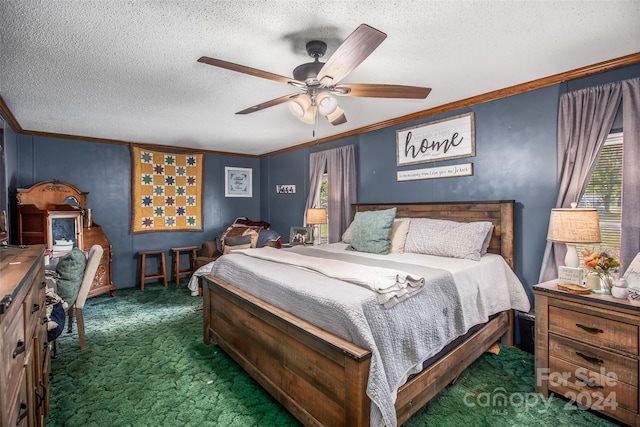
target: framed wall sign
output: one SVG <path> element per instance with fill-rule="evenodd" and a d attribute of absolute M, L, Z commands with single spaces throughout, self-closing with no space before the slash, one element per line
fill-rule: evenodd
<path fill-rule="evenodd" d="M 444 119 L 399 130 L 396 133 L 397 155 L 397 165 L 400 166 L 475 156 L 475 145 L 474 112 L 469 113 Z"/>
<path fill-rule="evenodd" d="M 252 197 L 252 168 L 229 167 L 225 167 L 225 197 Z"/>
<path fill-rule="evenodd" d="M 464 164 L 459 164 L 437 167 L 409 170 L 397 171 L 397 182 L 406 181 L 442 178 L 456 177 L 469 176 L 473 175 L 473 163 L 466 163 Z"/>

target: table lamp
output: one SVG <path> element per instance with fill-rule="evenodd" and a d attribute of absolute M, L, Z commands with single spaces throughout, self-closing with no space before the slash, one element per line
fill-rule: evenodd
<path fill-rule="evenodd" d="M 589 244 L 601 242 L 599 219 L 597 210 L 593 208 L 575 208 L 576 203 L 572 203 L 572 208 L 556 208 L 551 210 L 547 240 L 558 243 L 565 243 L 567 247 L 567 252 L 565 258 L 565 266 L 576 268 L 580 265 L 576 248 L 576 244 Z"/>
<path fill-rule="evenodd" d="M 316 227 L 321 224 L 325 224 L 327 221 L 326 208 L 308 208 L 306 215 L 306 223 L 313 226 L 313 237 L 314 245 L 318 245 L 318 240 L 316 238 Z"/>

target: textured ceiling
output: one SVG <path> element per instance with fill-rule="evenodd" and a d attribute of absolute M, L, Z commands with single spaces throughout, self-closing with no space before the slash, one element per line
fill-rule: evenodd
<path fill-rule="evenodd" d="M 248 154 L 262 154 L 314 140 L 336 134 L 484 93 L 631 54 L 640 51 L 640 1 L 363 1 L 359 0 L 325 1 L 247 1 L 1 0 L 0 5 L 0 95 L 23 130 Z M 425 86 L 434 89 L 426 100 L 397 100 L 370 98 L 338 98 L 349 122 L 335 127 L 322 118 L 316 125 L 303 124 L 283 104 L 247 115 L 234 115 L 237 111 L 296 91 L 295 87 L 198 63 L 199 56 L 209 56 L 290 77 L 295 66 L 310 60 L 303 47 L 308 40 L 321 39 L 329 45 L 324 61 L 356 27 L 364 22 L 388 34 L 387 39 L 342 83 L 380 83 Z"/>

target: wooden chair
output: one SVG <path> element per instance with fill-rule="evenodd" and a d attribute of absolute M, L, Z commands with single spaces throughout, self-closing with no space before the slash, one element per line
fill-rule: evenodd
<path fill-rule="evenodd" d="M 195 260 L 197 256 L 197 246 L 189 246 L 187 247 L 171 248 L 173 261 L 173 273 L 172 277 L 174 278 L 176 285 L 180 285 L 180 276 L 184 275 L 191 274 L 195 271 Z M 181 253 L 186 253 L 189 257 L 189 266 L 186 270 L 181 270 L 180 265 L 180 257 Z"/>
<path fill-rule="evenodd" d="M 167 279 L 165 259 L 165 250 L 152 250 L 148 251 L 139 251 L 140 263 L 140 287 L 141 291 L 144 291 L 145 281 L 153 279 L 163 279 L 163 283 L 165 288 L 168 286 Z M 146 256 L 158 255 L 158 271 L 154 273 L 146 274 Z"/>
<path fill-rule="evenodd" d="M 74 314 L 77 317 L 79 345 L 82 350 L 86 347 L 85 336 L 85 328 L 83 314 L 83 309 L 89 292 L 93 282 L 104 251 L 102 246 L 96 244 L 91 247 L 84 273 L 82 282 L 78 292 L 78 295 L 74 303 L 68 310 L 69 323 L 68 330 L 70 333 L 72 330 L 73 318 Z"/>

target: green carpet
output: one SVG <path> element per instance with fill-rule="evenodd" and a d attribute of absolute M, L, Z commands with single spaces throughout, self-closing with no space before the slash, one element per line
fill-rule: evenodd
<path fill-rule="evenodd" d="M 50 400 L 51 407 L 47 422 L 48 427 L 130 426 L 300 426 L 298 422 L 265 392 L 216 346 L 204 346 L 202 336 L 202 311 L 193 311 L 203 303 L 201 298 L 191 297 L 185 283 L 178 287 L 171 283 L 168 288 L 149 283 L 143 292 L 132 288 L 118 290 L 116 297 L 101 296 L 87 300 L 85 311 L 87 349 L 79 350 L 76 329 L 70 334 L 65 331 L 58 340 L 58 357 L 52 360 L 53 377 Z M 616 425 L 596 414 L 576 408 L 556 397 L 549 401 L 534 393 L 533 355 L 512 347 L 504 347 L 498 356 L 485 354 L 466 371 L 453 386 L 447 388 L 404 425 L 411 426 L 607 426 Z M 507 404 L 502 406 L 486 404 L 500 395 L 507 395 Z"/>

